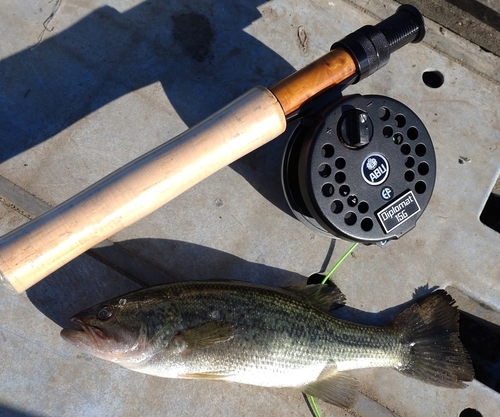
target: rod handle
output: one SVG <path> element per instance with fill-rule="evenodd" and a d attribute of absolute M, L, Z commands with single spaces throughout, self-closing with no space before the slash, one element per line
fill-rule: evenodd
<path fill-rule="evenodd" d="M 149 214 L 216 171 L 263 145 L 281 134 L 286 129 L 286 121 L 280 105 L 274 96 L 265 87 L 255 87 L 197 125 L 117 170 L 80 193 L 42 215 L 12 231 L 0 239 L 0 282 L 18 292 L 22 292 L 96 244 Z"/>

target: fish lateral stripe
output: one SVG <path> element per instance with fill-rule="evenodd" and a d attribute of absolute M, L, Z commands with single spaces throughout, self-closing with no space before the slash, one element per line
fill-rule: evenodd
<path fill-rule="evenodd" d="M 216 380 L 225 380 L 232 376 L 231 375 L 224 372 L 225 371 L 221 371 L 219 372 L 207 372 L 193 373 L 179 374 L 178 378 L 185 379 L 195 379 Z"/>
<path fill-rule="evenodd" d="M 349 370 L 370 368 L 381 367 L 396 367 L 400 363 L 398 356 L 390 356 L 381 354 L 379 358 L 373 357 L 363 358 L 359 358 L 352 360 L 340 360 L 336 362 L 337 370 L 340 372 Z"/>

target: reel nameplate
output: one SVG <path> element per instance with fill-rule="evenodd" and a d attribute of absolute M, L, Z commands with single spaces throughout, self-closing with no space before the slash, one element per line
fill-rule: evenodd
<path fill-rule="evenodd" d="M 409 220 L 421 210 L 415 197 L 412 191 L 409 191 L 376 213 L 378 219 L 382 227 L 387 234 L 405 222 Z"/>

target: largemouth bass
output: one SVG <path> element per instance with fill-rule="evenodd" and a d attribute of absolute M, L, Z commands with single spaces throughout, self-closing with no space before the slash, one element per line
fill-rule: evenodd
<path fill-rule="evenodd" d="M 61 336 L 90 354 L 116 363 L 131 370 L 162 377 L 210 379 L 230 381 L 269 387 L 297 387 L 305 393 L 342 407 L 352 407 L 356 402 L 358 382 L 343 371 L 360 368 L 389 367 L 433 385 L 456 388 L 466 387 L 463 381 L 471 381 L 474 375 L 469 357 L 458 337 L 458 312 L 451 297 L 443 290 L 436 291 L 422 301 L 415 303 L 401 313 L 388 326 L 382 327 L 360 325 L 331 317 L 329 310 L 344 303 L 344 296 L 335 286 L 313 285 L 303 287 L 271 288 L 242 282 L 224 281 L 204 281 L 169 284 L 140 290 L 97 305 L 71 318 L 82 330 L 62 329 Z"/>

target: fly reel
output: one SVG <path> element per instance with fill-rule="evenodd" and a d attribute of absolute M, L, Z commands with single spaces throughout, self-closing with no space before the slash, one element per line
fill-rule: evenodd
<path fill-rule="evenodd" d="M 327 236 L 368 244 L 384 245 L 387 241 L 399 238 L 413 228 L 425 209 L 431 197 L 434 186 L 436 171 L 435 153 L 429 133 L 419 118 L 405 105 L 391 98 L 374 95 L 352 95 L 343 97 L 320 109 L 311 107 L 309 113 L 301 117 L 293 128 L 284 156 L 282 170 L 282 182 L 289 206 L 300 221 L 313 230 Z"/>

